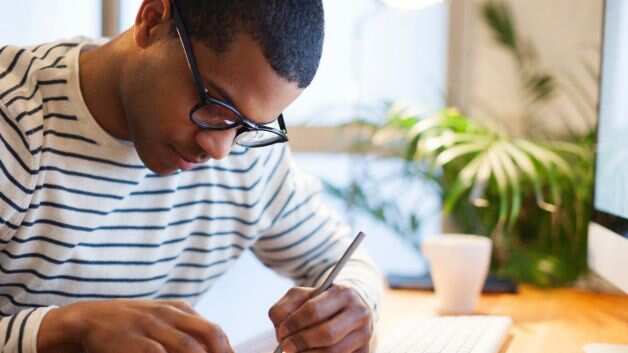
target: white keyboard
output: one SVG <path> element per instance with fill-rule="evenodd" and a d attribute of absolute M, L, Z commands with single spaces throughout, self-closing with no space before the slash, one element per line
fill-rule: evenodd
<path fill-rule="evenodd" d="M 512 323 L 511 318 L 500 316 L 452 316 L 450 317 L 437 317 L 406 321 L 396 326 L 393 331 L 385 336 L 377 352 L 382 353 L 497 353 L 503 344 Z"/>

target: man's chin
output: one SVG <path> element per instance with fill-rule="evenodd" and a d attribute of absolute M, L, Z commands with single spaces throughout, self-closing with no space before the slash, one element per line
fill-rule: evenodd
<path fill-rule="evenodd" d="M 154 173 L 161 176 L 165 176 L 173 174 L 179 170 L 179 167 L 171 165 L 170 166 L 166 165 L 165 161 L 157 161 L 146 158 L 140 155 L 140 158 L 144 164 L 144 166 Z"/>

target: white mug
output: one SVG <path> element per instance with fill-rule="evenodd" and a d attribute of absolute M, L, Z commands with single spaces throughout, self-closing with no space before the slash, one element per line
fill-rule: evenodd
<path fill-rule="evenodd" d="M 488 273 L 491 255 L 491 239 L 482 236 L 458 234 L 446 234 L 425 238 L 422 243 L 422 249 L 423 253 L 431 265 L 432 280 L 439 305 L 438 310 L 441 314 L 470 314 L 475 310 L 480 294 Z"/>

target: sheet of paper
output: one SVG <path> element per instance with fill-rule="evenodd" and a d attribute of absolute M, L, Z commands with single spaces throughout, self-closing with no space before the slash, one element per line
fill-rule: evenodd
<path fill-rule="evenodd" d="M 273 352 L 277 345 L 277 340 L 276 340 L 274 331 L 268 331 L 261 334 L 239 344 L 234 347 L 235 353 L 273 353 Z"/>

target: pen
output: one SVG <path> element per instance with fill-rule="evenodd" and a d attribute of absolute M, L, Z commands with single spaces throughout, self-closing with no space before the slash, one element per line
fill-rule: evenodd
<path fill-rule="evenodd" d="M 312 293 L 310 299 L 317 296 L 331 287 L 335 279 L 353 253 L 359 245 L 365 236 L 365 233 L 359 232 L 355 238 L 344 253 L 340 259 L 335 265 L 322 284 L 315 289 Z M 277 347 L 274 351 L 274 353 L 283 353 L 280 342 Z"/>

